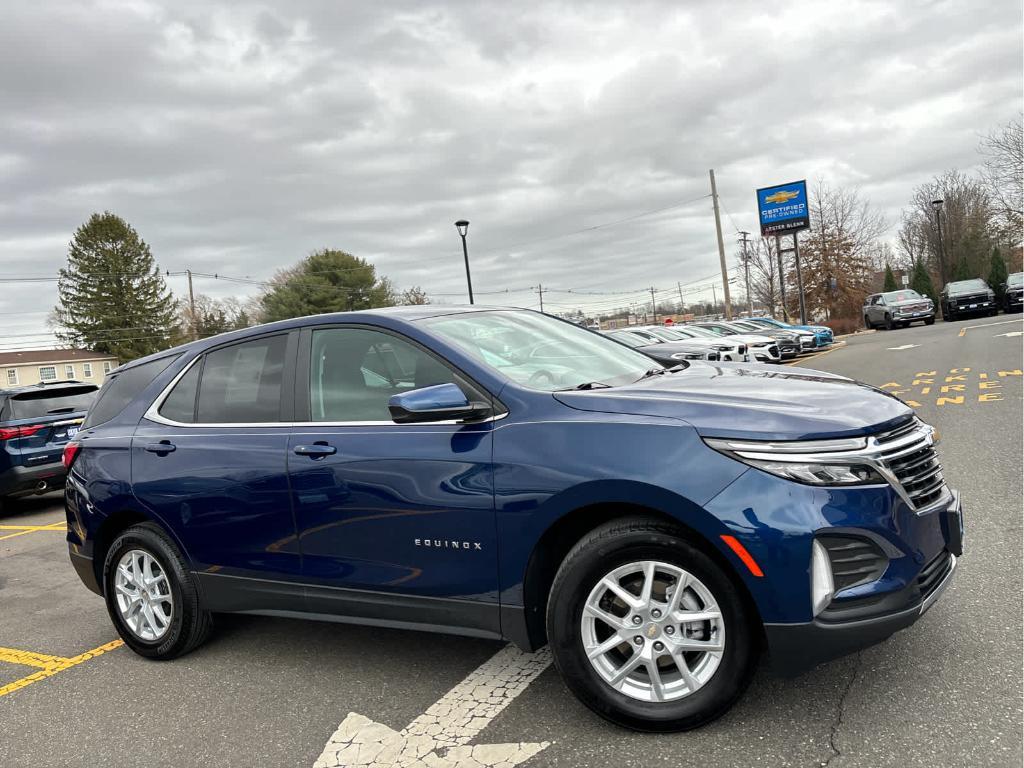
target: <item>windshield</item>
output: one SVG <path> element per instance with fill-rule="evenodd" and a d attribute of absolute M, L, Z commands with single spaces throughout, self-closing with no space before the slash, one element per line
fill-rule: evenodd
<path fill-rule="evenodd" d="M 733 321 L 730 326 L 737 329 L 741 329 L 746 331 L 759 332 L 763 332 L 765 329 L 755 324 L 743 321 Z"/>
<path fill-rule="evenodd" d="M 987 283 L 980 279 L 972 279 L 970 280 L 960 281 L 949 283 L 947 287 L 949 293 L 953 294 L 971 292 L 984 291 L 988 289 Z"/>
<path fill-rule="evenodd" d="M 1019 287 L 1024 285 L 1024 273 L 1013 273 L 1008 276 L 1007 281 L 1007 286 L 1012 287 Z"/>
<path fill-rule="evenodd" d="M 663 328 L 647 328 L 647 332 L 665 341 L 675 341 L 680 339 L 680 336 L 671 330 Z"/>
<path fill-rule="evenodd" d="M 646 342 L 638 337 L 634 334 L 620 331 L 607 334 L 612 338 L 625 344 L 630 347 L 635 348 L 645 346 Z"/>
<path fill-rule="evenodd" d="M 760 326 L 770 326 L 778 328 L 786 328 L 785 324 L 782 323 L 771 318 L 751 318 L 746 322 L 751 322 Z"/>
<path fill-rule="evenodd" d="M 716 339 L 721 337 L 722 334 L 711 331 L 702 327 L 689 325 L 684 328 L 679 330 L 691 334 L 695 337 L 712 338 Z"/>
<path fill-rule="evenodd" d="M 888 292 L 883 294 L 886 303 L 891 303 L 905 301 L 911 301 L 920 300 L 922 297 L 915 290 L 899 290 L 901 291 Z"/>
<path fill-rule="evenodd" d="M 614 386 L 638 381 L 649 370 L 663 367 L 652 359 L 591 331 L 535 312 L 498 310 L 467 312 L 431 318 L 422 321 L 432 332 L 458 346 L 479 361 L 519 384 L 535 389 L 549 391 L 573 388 L 588 382 Z M 543 357 L 535 354 L 537 349 L 543 349 Z"/>
<path fill-rule="evenodd" d="M 702 328 L 711 332 L 712 334 L 720 336 L 736 335 L 738 332 L 723 325 L 717 325 L 705 326 L 699 326 Z"/>

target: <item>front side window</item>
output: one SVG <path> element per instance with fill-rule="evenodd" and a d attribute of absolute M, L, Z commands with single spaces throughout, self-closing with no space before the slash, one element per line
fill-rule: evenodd
<path fill-rule="evenodd" d="M 310 413 L 312 421 L 343 422 L 391 422 L 388 401 L 393 395 L 419 388 L 454 382 L 473 400 L 472 389 L 453 371 L 434 357 L 411 343 L 390 334 L 363 328 L 330 328 L 315 330 L 312 335 L 310 374 Z"/>
<path fill-rule="evenodd" d="M 536 389 L 550 391 L 597 383 L 614 386 L 638 381 L 649 370 L 658 366 L 651 358 L 583 328 L 538 313 L 514 311 L 478 311 L 439 316 L 421 321 L 432 332 L 463 349 L 466 353 L 517 383 Z M 531 354 L 539 347 L 551 355 L 540 360 Z"/>
<path fill-rule="evenodd" d="M 201 423 L 267 423 L 280 421 L 281 393 L 287 336 L 278 335 L 253 340 L 214 350 L 206 354 L 201 375 L 195 421 Z"/>
<path fill-rule="evenodd" d="M 18 374 L 17 369 L 11 368 L 6 371 L 7 383 L 10 385 L 18 385 Z"/>
<path fill-rule="evenodd" d="M 42 366 L 38 370 L 40 381 L 44 382 L 57 380 L 56 370 L 55 366 Z"/>

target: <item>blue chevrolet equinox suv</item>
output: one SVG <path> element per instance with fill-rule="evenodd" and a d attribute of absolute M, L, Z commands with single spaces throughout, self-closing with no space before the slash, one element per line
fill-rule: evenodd
<path fill-rule="evenodd" d="M 867 385 L 825 373 L 748 364 L 689 361 L 669 369 L 605 336 L 529 310 L 425 306 L 298 318 L 206 339 L 124 365 L 106 382 L 77 439 L 64 452 L 70 559 L 85 585 L 105 598 L 110 617 L 127 646 L 148 659 L 170 659 L 192 650 L 208 636 L 216 612 L 268 614 L 506 639 L 529 651 L 548 644 L 566 684 L 585 704 L 611 721 L 651 732 L 698 727 L 726 711 L 744 691 L 763 648 L 782 673 L 791 673 L 882 640 L 918 620 L 949 584 L 962 546 L 959 496 L 946 486 L 934 445 L 935 433 L 898 399 Z"/>

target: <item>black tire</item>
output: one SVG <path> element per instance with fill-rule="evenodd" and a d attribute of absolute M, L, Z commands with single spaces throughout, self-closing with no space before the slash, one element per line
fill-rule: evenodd
<path fill-rule="evenodd" d="M 104 561 L 103 572 L 104 595 L 110 617 L 125 644 L 138 654 L 147 658 L 159 660 L 173 659 L 189 652 L 206 640 L 212 628 L 212 618 L 209 612 L 201 608 L 197 586 L 178 548 L 165 532 L 154 523 L 142 523 L 126 530 L 116 538 L 108 550 Z M 123 554 L 132 549 L 145 551 L 155 558 L 168 580 L 173 601 L 171 622 L 163 636 L 154 641 L 147 641 L 136 635 L 124 621 L 116 604 L 114 580 L 117 565 Z"/>
<path fill-rule="evenodd" d="M 868 316 L 869 315 L 865 315 L 864 318 L 864 322 L 866 329 L 870 330 L 874 329 L 874 327 L 871 321 Z"/>
<path fill-rule="evenodd" d="M 929 326 L 934 325 L 935 321 L 935 320 L 934 316 L 925 320 L 925 324 Z"/>
<path fill-rule="evenodd" d="M 947 322 L 951 322 L 955 320 L 956 316 L 954 312 L 950 311 L 943 311 L 943 320 Z"/>
<path fill-rule="evenodd" d="M 895 326 L 894 325 L 891 315 L 887 314 L 886 313 L 884 321 L 884 326 L 887 331 L 893 330 Z"/>
<path fill-rule="evenodd" d="M 684 533 L 673 526 L 646 518 L 623 518 L 597 528 L 576 544 L 561 564 L 551 587 L 546 618 L 548 639 L 555 664 L 568 688 L 588 707 L 602 717 L 621 726 L 645 732 L 676 732 L 697 728 L 724 714 L 744 692 L 756 667 L 759 648 L 738 586 L 711 558 L 685 538 Z M 581 624 L 584 605 L 592 589 L 605 574 L 621 565 L 652 558 L 684 569 L 701 581 L 711 592 L 719 606 L 725 626 L 726 643 L 720 665 L 709 680 L 695 692 L 672 701 L 655 703 L 632 698 L 612 688 L 601 678 L 584 652 Z"/>

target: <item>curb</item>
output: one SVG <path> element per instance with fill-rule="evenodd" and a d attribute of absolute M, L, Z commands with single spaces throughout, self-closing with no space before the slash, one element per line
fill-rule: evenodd
<path fill-rule="evenodd" d="M 853 336 L 873 334 L 879 331 L 876 329 L 872 329 L 870 330 L 865 329 L 856 331 L 852 333 L 845 334 L 839 335 L 835 335 L 833 339 L 845 339 Z"/>

